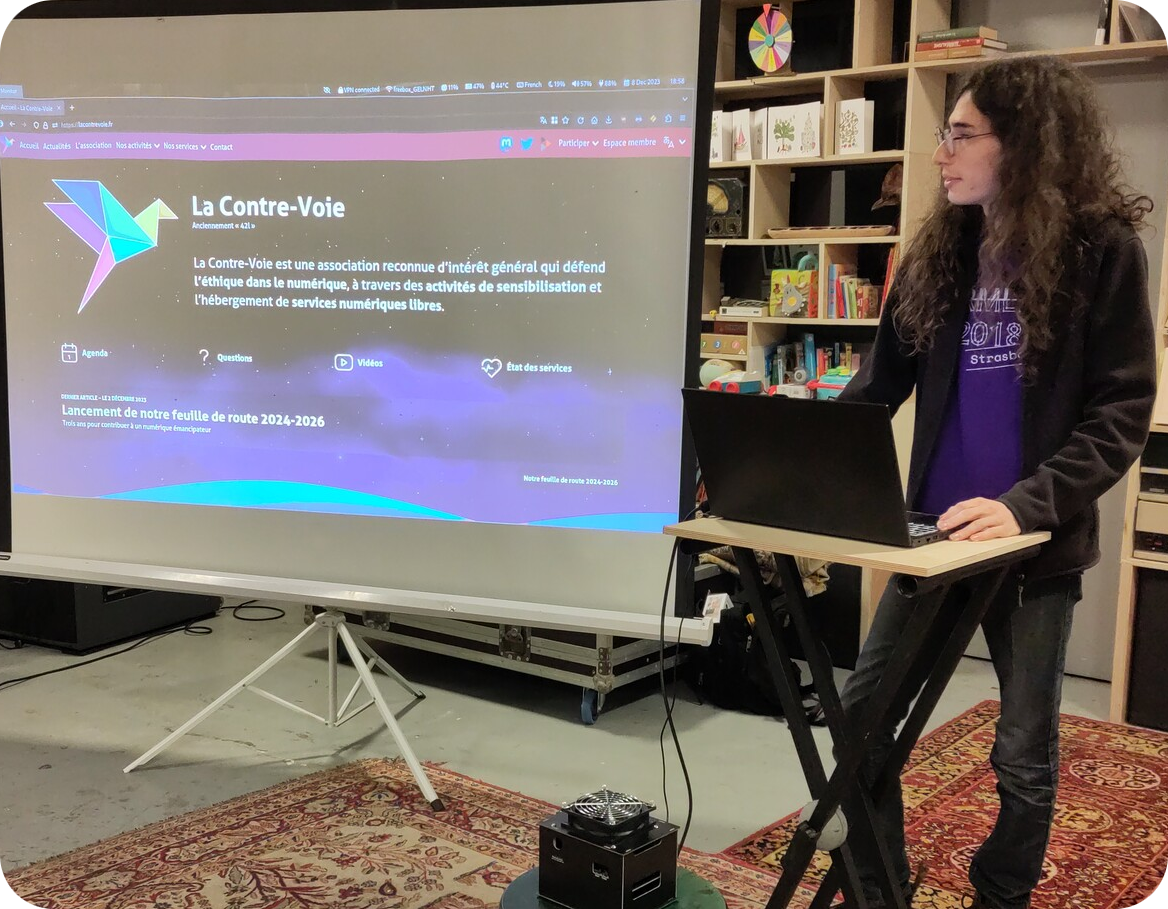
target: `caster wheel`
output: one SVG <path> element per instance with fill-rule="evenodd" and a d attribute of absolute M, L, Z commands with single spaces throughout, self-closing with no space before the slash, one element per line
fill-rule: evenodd
<path fill-rule="evenodd" d="M 601 707 L 599 696 L 597 690 L 585 688 L 583 692 L 581 704 L 581 719 L 584 725 L 594 725 L 599 715 Z"/>

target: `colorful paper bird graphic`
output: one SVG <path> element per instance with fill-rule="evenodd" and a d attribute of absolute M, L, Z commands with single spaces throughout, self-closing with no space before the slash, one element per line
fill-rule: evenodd
<path fill-rule="evenodd" d="M 136 216 L 132 216 L 98 180 L 53 180 L 54 184 L 72 201 L 44 203 L 67 227 L 99 255 L 78 310 L 79 314 L 115 265 L 156 247 L 158 243 L 158 223 L 160 219 L 173 219 L 177 217 L 165 203 L 158 199 Z"/>

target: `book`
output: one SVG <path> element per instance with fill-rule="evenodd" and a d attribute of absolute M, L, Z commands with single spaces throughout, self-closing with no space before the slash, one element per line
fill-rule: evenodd
<path fill-rule="evenodd" d="M 962 38 L 928 42 L 918 42 L 916 47 L 917 51 L 960 47 L 981 46 L 1005 51 L 1009 46 L 1005 41 L 977 37 L 975 38 Z"/>
<path fill-rule="evenodd" d="M 836 106 L 836 119 L 835 150 L 837 155 L 847 155 L 868 153 L 873 150 L 874 101 L 862 99 L 840 101 Z"/>
<path fill-rule="evenodd" d="M 993 48 L 988 48 L 980 46 L 970 47 L 945 48 L 934 50 L 916 50 L 914 59 L 918 62 L 938 60 L 986 57 L 986 58 L 1003 56 L 1006 52 Z"/>
<path fill-rule="evenodd" d="M 839 366 L 841 373 L 845 375 L 852 375 L 851 364 L 853 358 L 852 343 L 846 343 L 842 359 Z"/>
<path fill-rule="evenodd" d="M 869 280 L 852 275 L 841 279 L 841 286 L 843 291 L 844 315 L 841 317 L 852 320 L 865 317 L 861 315 L 861 299 L 866 292 L 862 288 L 871 286 Z"/>
<path fill-rule="evenodd" d="M 771 272 L 770 315 L 777 316 L 808 318 L 818 318 L 818 270 L 776 269 Z"/>
<path fill-rule="evenodd" d="M 1003 56 L 1008 52 L 995 48 L 980 46 L 972 47 L 960 47 L 947 49 L 948 59 L 979 57 L 998 57 Z"/>
<path fill-rule="evenodd" d="M 980 25 L 928 31 L 919 33 L 917 37 L 918 42 L 926 42 L 978 37 L 996 39 L 1000 36 L 996 28 Z"/>
<path fill-rule="evenodd" d="M 873 319 L 878 318 L 881 306 L 882 287 L 866 283 L 857 288 L 857 310 L 856 315 L 858 319 Z"/>
<path fill-rule="evenodd" d="M 847 306 L 847 299 L 845 289 L 845 282 L 855 278 L 856 274 L 855 264 L 841 263 L 829 266 L 829 301 L 826 315 L 827 319 L 848 319 Z"/>
<path fill-rule="evenodd" d="M 827 297 L 824 317 L 828 319 L 833 319 L 836 307 L 836 277 L 840 266 L 834 263 L 828 265 L 827 280 Z"/>
<path fill-rule="evenodd" d="M 804 336 L 804 367 L 807 371 L 809 380 L 814 380 L 819 376 L 818 365 L 818 357 L 813 333 L 807 332 Z"/>
<path fill-rule="evenodd" d="M 1110 4 L 1111 0 L 1101 0 L 1101 2 L 1094 43 L 1096 45 L 1104 45 L 1107 41 L 1110 17 Z"/>

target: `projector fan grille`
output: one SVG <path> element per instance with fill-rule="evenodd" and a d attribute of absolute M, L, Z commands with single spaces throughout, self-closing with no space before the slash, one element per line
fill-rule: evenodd
<path fill-rule="evenodd" d="M 619 835 L 640 829 L 649 823 L 652 804 L 624 793 L 603 789 L 582 796 L 565 806 L 570 821 L 575 825 L 593 832 L 610 835 Z"/>

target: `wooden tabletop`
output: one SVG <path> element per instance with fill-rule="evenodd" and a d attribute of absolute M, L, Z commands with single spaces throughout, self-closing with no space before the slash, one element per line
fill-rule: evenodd
<path fill-rule="evenodd" d="M 905 548 L 799 532 L 714 518 L 701 518 L 664 527 L 665 534 L 701 541 L 819 559 L 921 577 L 931 577 L 972 565 L 984 560 L 1028 549 L 1049 540 L 1050 533 L 1038 532 L 984 542 L 956 541 L 947 540 L 912 548 Z"/>

